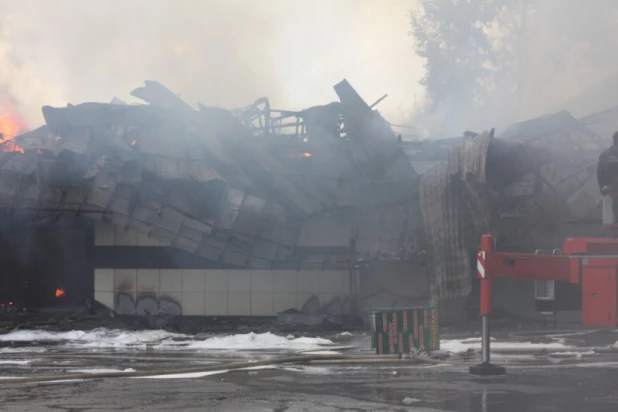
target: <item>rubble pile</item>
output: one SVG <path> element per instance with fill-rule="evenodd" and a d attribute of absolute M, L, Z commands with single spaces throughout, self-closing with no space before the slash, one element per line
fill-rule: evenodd
<path fill-rule="evenodd" d="M 333 87 L 340 101 L 299 111 L 273 110 L 265 97 L 242 109 L 230 111 L 198 104 L 196 110 L 159 83 L 150 81 L 131 93 L 147 104 L 129 105 L 115 98 L 112 103 L 86 103 L 59 108 L 42 107 L 46 125 L 15 138 L 15 144 L 24 150 L 0 153 L 0 210 L 5 221 L 55 219 L 59 214 L 70 213 L 110 222 L 196 255 L 234 267 L 271 269 L 281 262 L 297 262 L 315 257 L 297 247 L 302 229 L 309 222 L 331 217 L 346 228 L 350 247 L 339 257 L 343 266 L 378 259 L 427 259 L 433 299 L 468 296 L 471 289 L 475 253 L 480 233 L 492 232 L 512 248 L 532 243 L 530 237 L 552 238 L 561 224 L 598 218 L 593 165 L 606 140 L 592 130 L 604 130 L 602 123 L 614 118 L 606 113 L 577 120 L 566 112 L 518 123 L 495 137 L 493 131 L 479 134 L 468 132 L 462 138 L 432 141 L 401 142 L 386 121 L 344 80 Z"/>
<path fill-rule="evenodd" d="M 248 108 L 237 113 L 199 105 L 196 111 L 159 83 L 151 81 L 131 94 L 149 103 L 144 105 L 85 103 L 62 108 L 42 107 L 46 126 L 17 137 L 15 141 L 24 152 L 0 153 L 0 208 L 11 211 L 11 218 L 50 218 L 59 213 L 69 212 L 95 219 L 102 219 L 202 257 L 237 267 L 270 268 L 277 262 L 293 260 L 301 223 L 316 215 L 345 208 L 357 210 L 408 205 L 415 196 L 419 179 L 385 120 L 364 101 L 345 80 L 334 87 L 341 103 L 293 113 L 303 127 L 303 132 L 290 135 L 277 133 L 274 120 L 259 130 L 270 138 L 261 140 L 250 125 L 252 112 Z"/>

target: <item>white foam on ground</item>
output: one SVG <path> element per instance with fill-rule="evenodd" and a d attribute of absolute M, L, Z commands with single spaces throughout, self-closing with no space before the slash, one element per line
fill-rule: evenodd
<path fill-rule="evenodd" d="M 23 330 L 11 332 L 0 336 L 0 341 L 9 342 L 40 342 L 42 346 L 47 342 L 60 342 L 64 347 L 77 348 L 82 348 L 94 351 L 98 349 L 143 349 L 209 351 L 207 350 L 226 351 L 281 350 L 302 351 L 334 348 L 335 344 L 330 339 L 303 337 L 297 338 L 280 336 L 270 333 L 252 333 L 210 337 L 205 339 L 198 337 L 158 330 L 132 331 L 113 330 L 101 328 L 88 331 L 80 331 L 58 332 L 38 330 Z M 32 352 L 45 351 L 41 346 L 22 348 L 0 348 L 0 353 Z"/>
<path fill-rule="evenodd" d="M 71 346 L 80 346 L 90 348 L 117 348 L 135 346 L 142 346 L 158 342 L 164 339 L 179 338 L 190 338 L 186 335 L 172 333 L 161 330 L 133 331 L 112 330 L 103 328 L 99 328 L 89 331 L 79 331 L 57 332 L 37 330 L 23 330 L 11 332 L 0 336 L 0 341 L 38 342 L 43 341 L 65 342 Z"/>
<path fill-rule="evenodd" d="M 492 349 L 520 349 L 524 350 L 531 349 L 536 349 L 540 350 L 545 349 L 550 349 L 554 350 L 559 349 L 573 349 L 573 347 L 560 342 L 540 343 L 525 342 L 503 341 L 492 339 L 491 346 Z M 481 338 L 469 338 L 471 339 L 456 340 L 441 340 L 439 349 L 451 352 L 464 352 L 470 349 L 479 350 L 481 349 Z"/>
<path fill-rule="evenodd" d="M 260 334 L 252 333 L 213 337 L 199 341 L 194 340 L 180 342 L 169 340 L 163 340 L 155 349 L 170 349 L 176 346 L 184 349 L 203 350 L 224 350 L 228 351 L 247 350 L 276 350 L 287 349 L 299 351 L 317 349 L 330 345 L 335 345 L 331 340 L 320 338 L 310 338 L 306 337 L 291 339 L 266 332 Z"/>

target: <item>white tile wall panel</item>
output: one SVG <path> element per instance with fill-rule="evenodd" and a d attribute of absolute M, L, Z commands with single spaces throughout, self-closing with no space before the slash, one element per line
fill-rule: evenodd
<path fill-rule="evenodd" d="M 115 242 L 114 233 L 114 225 L 110 223 L 101 221 L 96 221 L 95 226 L 95 237 L 94 235 L 95 246 L 114 246 Z"/>
<path fill-rule="evenodd" d="M 343 289 L 343 275 L 341 271 L 325 271 L 319 273 L 319 293 L 328 293 L 341 294 Z"/>
<path fill-rule="evenodd" d="M 114 269 L 106 269 L 96 268 L 94 274 L 94 288 L 95 292 L 114 292 Z"/>
<path fill-rule="evenodd" d="M 181 305 L 184 315 L 231 316 L 274 316 L 279 312 L 292 308 L 301 309 L 312 296 L 316 295 L 322 309 L 336 298 L 346 298 L 349 294 L 349 277 L 347 271 L 285 270 L 214 270 L 192 269 L 188 270 L 170 269 L 110 269 L 96 268 L 95 273 L 95 293 L 113 307 L 117 293 L 122 292 L 134 297 L 138 293 L 156 292 L 161 296 L 170 296 Z"/>
<path fill-rule="evenodd" d="M 228 294 L 228 316 L 249 316 L 251 313 L 251 294 L 248 292 L 234 292 L 230 291 Z"/>
<path fill-rule="evenodd" d="M 320 275 L 321 271 L 301 271 L 303 270 L 297 272 L 297 291 L 300 293 L 316 293 L 319 291 Z"/>
<path fill-rule="evenodd" d="M 296 307 L 299 311 L 300 310 L 302 309 L 304 304 L 313 296 L 317 296 L 317 294 L 316 293 L 304 292 L 298 292 L 296 296 L 297 300 L 296 301 Z"/>
<path fill-rule="evenodd" d="M 94 296 L 97 301 L 111 309 L 115 309 L 114 306 L 114 292 L 102 291 L 95 291 L 95 292 Z"/>
<path fill-rule="evenodd" d="M 123 292 L 114 292 L 114 303 L 115 307 L 114 309 L 118 314 L 135 315 L 136 311 L 135 301 L 136 302 L 135 296 L 135 292 Z"/>
<path fill-rule="evenodd" d="M 274 270 L 274 293 L 284 292 L 289 293 L 291 292 L 296 293 L 297 287 L 297 271 L 291 270 Z"/>
<path fill-rule="evenodd" d="M 317 295 L 317 296 L 319 300 L 321 308 L 325 308 L 327 306 L 334 300 L 338 298 L 342 299 L 340 294 L 330 293 L 321 293 Z"/>
<path fill-rule="evenodd" d="M 252 292 L 250 297 L 251 299 L 251 316 L 274 316 L 274 296 L 272 292 Z"/>
<path fill-rule="evenodd" d="M 183 269 L 182 272 L 182 287 L 183 293 L 188 292 L 205 292 L 205 270 L 201 269 Z"/>
<path fill-rule="evenodd" d="M 297 308 L 297 293 L 292 293 L 283 292 L 281 293 L 274 293 L 274 313 L 276 314 L 292 308 Z"/>
<path fill-rule="evenodd" d="M 215 292 L 225 292 L 227 295 L 228 287 L 228 275 L 226 270 L 206 270 L 205 277 L 205 285 L 206 293 Z"/>
<path fill-rule="evenodd" d="M 349 296 L 350 292 L 350 275 L 349 271 L 343 271 L 342 282 L 342 294 L 346 296 Z"/>
<path fill-rule="evenodd" d="M 250 270 L 251 282 L 251 292 L 267 292 L 272 294 L 274 290 L 274 278 L 273 271 L 267 270 Z"/>
<path fill-rule="evenodd" d="M 192 316 L 203 316 L 205 313 L 205 293 L 187 292 L 182 292 L 182 303 L 183 315 Z"/>
<path fill-rule="evenodd" d="M 114 291 L 136 291 L 136 275 L 137 271 L 134 269 L 114 269 Z"/>
<path fill-rule="evenodd" d="M 228 288 L 229 292 L 250 292 L 251 288 L 251 282 L 250 271 L 246 270 L 227 270 L 228 278 Z"/>
<path fill-rule="evenodd" d="M 228 316 L 228 296 L 227 292 L 213 292 L 207 291 L 205 294 L 205 316 Z"/>
<path fill-rule="evenodd" d="M 165 292 L 170 293 L 178 293 L 182 292 L 182 288 L 183 284 L 182 279 L 182 270 L 178 269 L 160 269 L 160 292 L 163 293 Z"/>
<path fill-rule="evenodd" d="M 169 306 L 165 303 L 161 304 L 161 300 L 170 300 L 176 303 L 182 307 L 182 293 L 178 292 L 179 293 L 161 292 L 159 296 L 160 303 L 159 304 L 159 309 L 162 314 L 167 313 L 167 308 Z M 176 310 L 176 304 L 172 305 L 169 305 L 171 308 L 171 310 Z M 176 313 L 170 313 L 173 315 Z"/>
<path fill-rule="evenodd" d="M 137 269 L 137 292 L 150 292 L 159 293 L 159 280 L 160 273 L 158 269 Z"/>

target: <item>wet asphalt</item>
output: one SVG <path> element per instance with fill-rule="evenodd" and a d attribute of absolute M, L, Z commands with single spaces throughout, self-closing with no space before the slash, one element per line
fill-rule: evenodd
<path fill-rule="evenodd" d="M 468 366 L 478 362 L 478 358 L 465 361 L 458 358 L 458 364 L 429 364 L 408 360 L 386 363 L 354 364 L 311 364 L 279 366 L 271 369 L 240 370 L 200 377 L 170 379 L 121 378 L 45 383 L 2 383 L 2 377 L 23 377 L 43 375 L 58 375 L 87 371 L 116 370 L 135 370 L 140 371 L 173 370 L 199 365 L 212 365 L 222 361 L 222 357 L 206 358 L 203 353 L 115 350 L 81 353 L 87 356 L 75 356 L 74 350 L 51 345 L 42 352 L 0 354 L 0 411 L 54 411 L 79 412 L 102 411 L 261 411 L 277 412 L 314 411 L 407 411 L 422 412 L 435 411 L 482 412 L 592 412 L 618 411 L 618 353 L 555 356 L 548 354 L 494 354 L 494 361 L 507 367 L 507 376 L 481 379 L 468 375 Z M 571 336 L 574 345 L 580 344 L 591 348 L 615 343 L 618 335 L 613 331 Z M 278 354 L 263 352 L 243 353 L 233 352 L 234 360 L 274 356 Z M 361 348 L 367 348 L 368 344 L 365 336 L 362 341 L 338 343 L 352 343 Z M 357 350 L 356 355 L 370 352 Z M 542 335 L 536 340 L 547 341 Z"/>
<path fill-rule="evenodd" d="M 69 411 L 73 412 L 121 410 L 126 411 L 340 411 L 479 411 L 488 412 L 556 411 L 589 412 L 618 410 L 618 356 L 592 362 L 584 360 L 572 366 L 561 364 L 539 366 L 532 364 L 512 364 L 506 377 L 485 379 L 471 377 L 464 366 L 401 364 L 339 365 L 296 365 L 283 368 L 249 371 L 243 370 L 199 378 L 175 379 L 113 379 L 37 384 L 0 384 L 0 411 Z M 168 362 L 164 365 L 138 361 L 110 360 L 103 363 L 87 361 L 56 363 L 39 363 L 35 370 L 22 366 L 4 366 L 3 374 L 12 376 L 42 373 L 53 374 L 86 369 L 109 368 L 142 370 L 185 367 L 186 363 Z"/>

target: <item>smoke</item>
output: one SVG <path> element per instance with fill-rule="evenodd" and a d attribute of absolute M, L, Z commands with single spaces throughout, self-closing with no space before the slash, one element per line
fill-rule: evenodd
<path fill-rule="evenodd" d="M 389 120 L 396 122 L 413 109 L 414 95 L 421 92 L 418 80 L 422 74 L 422 64 L 414 55 L 409 35 L 408 0 L 377 2 L 373 0 L 182 0 L 126 0 L 122 1 L 76 0 L 39 1 L 35 0 L 0 0 L 0 95 L 11 99 L 25 117 L 35 126 L 42 121 L 40 107 L 47 104 L 59 106 L 87 101 L 110 101 L 114 95 L 127 100 L 128 93 L 145 80 L 159 80 L 192 105 L 196 102 L 229 108 L 246 106 L 260 96 L 268 96 L 275 107 L 297 109 L 336 100 L 332 87 L 345 76 L 370 103 L 386 93 L 390 96 L 378 107 Z"/>
<path fill-rule="evenodd" d="M 575 0 L 545 0 L 538 2 L 536 15 L 532 19 L 529 30 L 526 34 L 526 42 L 530 54 L 525 72 L 526 76 L 525 105 L 520 113 L 520 119 L 544 112 L 555 111 L 565 108 L 574 111 L 576 115 L 582 115 L 607 108 L 606 104 L 617 105 L 618 101 L 613 97 L 615 88 L 606 91 L 606 95 L 612 95 L 612 101 L 599 102 L 591 101 L 586 104 L 576 104 L 575 101 L 583 99 L 597 86 L 610 80 L 618 74 L 618 54 L 612 52 L 618 48 L 618 34 L 615 29 L 618 19 L 618 3 L 610 0 L 597 0 L 586 2 Z"/>
<path fill-rule="evenodd" d="M 614 52 L 618 47 L 618 2 L 610 0 L 594 0 L 586 2 L 579 0 L 513 0 L 507 3 L 510 7 L 509 12 L 504 12 L 495 19 L 493 25 L 486 31 L 497 53 L 506 52 L 507 58 L 503 62 L 512 70 L 508 73 L 482 80 L 485 87 L 484 103 L 476 106 L 467 95 L 460 94 L 457 87 L 452 87 L 447 98 L 435 111 L 419 118 L 431 125 L 433 132 L 440 135 L 457 135 L 467 129 L 484 130 L 495 125 L 499 130 L 512 123 L 567 109 L 577 117 L 618 105 L 615 93 L 618 82 L 618 54 Z M 521 31 L 517 30 L 522 21 L 519 6 L 529 5 Z"/>
<path fill-rule="evenodd" d="M 410 36 L 409 13 L 414 0 L 182 0 L 127 0 L 123 1 L 75 0 L 0 0 L 0 103 L 11 103 L 34 127 L 42 122 L 40 107 L 44 105 L 60 106 L 88 101 L 110 101 L 113 95 L 130 101 L 129 92 L 147 79 L 160 81 L 188 102 L 229 108 L 245 106 L 261 96 L 269 97 L 274 108 L 298 109 L 337 100 L 331 86 L 346 77 L 369 103 L 385 94 L 389 95 L 377 108 L 393 123 L 414 121 L 417 126 L 432 129 L 432 134 L 458 134 L 467 129 L 481 130 L 493 126 L 502 128 L 514 122 L 564 109 L 582 115 L 618 104 L 612 93 L 618 85 L 618 54 L 613 52 L 618 47 L 618 3 L 611 0 L 541 0 L 533 2 L 535 11 L 528 20 L 522 36 L 526 57 L 519 70 L 522 98 L 517 102 L 510 79 L 494 79 L 484 106 L 477 108 L 454 91 L 433 118 L 422 111 L 418 101 L 423 101 L 424 91 L 418 82 L 424 73 L 423 62 L 413 53 L 413 40 Z M 439 113 L 449 113 L 448 122 L 440 118 Z"/>

